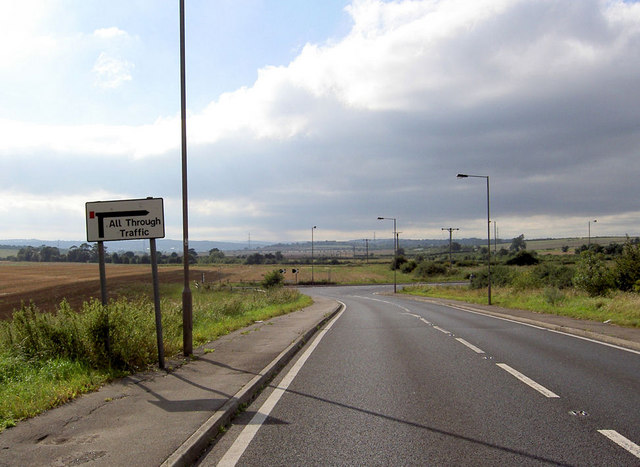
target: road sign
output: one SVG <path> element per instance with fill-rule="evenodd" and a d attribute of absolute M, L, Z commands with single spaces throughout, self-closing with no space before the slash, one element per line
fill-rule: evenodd
<path fill-rule="evenodd" d="M 87 240 L 91 242 L 161 238 L 165 237 L 164 223 L 163 198 L 147 198 L 145 199 L 87 202 L 86 209 Z"/>

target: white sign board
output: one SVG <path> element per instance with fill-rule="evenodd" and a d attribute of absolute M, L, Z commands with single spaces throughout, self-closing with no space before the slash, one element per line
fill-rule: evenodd
<path fill-rule="evenodd" d="M 87 241 L 92 242 L 161 238 L 165 237 L 164 223 L 163 198 L 147 198 L 130 200 L 110 201 L 86 202 L 86 209 Z"/>

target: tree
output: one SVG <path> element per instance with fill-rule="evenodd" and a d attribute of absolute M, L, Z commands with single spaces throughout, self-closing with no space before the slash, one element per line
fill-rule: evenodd
<path fill-rule="evenodd" d="M 614 285 L 614 277 L 612 273 L 606 265 L 603 254 L 589 249 L 581 253 L 573 280 L 575 286 L 580 289 L 586 292 L 591 296 L 605 295 Z"/>
<path fill-rule="evenodd" d="M 508 265 L 524 266 L 529 265 L 535 265 L 539 263 L 539 259 L 536 256 L 536 252 L 530 252 L 525 250 L 521 250 L 513 257 L 506 261 L 507 266 Z"/>
<path fill-rule="evenodd" d="M 92 249 L 90 245 L 85 242 L 78 247 L 74 245 L 68 250 L 67 257 L 69 262 L 80 262 L 85 263 L 90 261 L 92 257 Z"/>
<path fill-rule="evenodd" d="M 246 258 L 245 263 L 248 264 L 263 264 L 265 260 L 264 256 L 259 253 L 253 253 Z"/>
<path fill-rule="evenodd" d="M 188 260 L 189 264 L 196 264 L 197 262 L 197 257 L 198 255 L 194 248 L 189 248 L 188 251 Z"/>
<path fill-rule="evenodd" d="M 512 239 L 512 242 L 509 248 L 510 251 L 517 252 L 521 250 L 526 250 L 526 243 L 524 239 L 525 238 L 524 234 L 519 235 L 519 236 Z"/>
<path fill-rule="evenodd" d="M 390 270 L 396 270 L 401 268 L 403 264 L 404 264 L 408 261 L 407 258 L 401 255 L 397 255 L 399 256 L 393 258 L 390 268 L 392 269 Z"/>
<path fill-rule="evenodd" d="M 639 284 L 640 278 L 640 244 L 633 244 L 629 241 L 627 241 L 624 246 L 621 255 L 616 258 L 615 263 L 615 280 L 617 287 L 624 291 L 633 290 Z"/>

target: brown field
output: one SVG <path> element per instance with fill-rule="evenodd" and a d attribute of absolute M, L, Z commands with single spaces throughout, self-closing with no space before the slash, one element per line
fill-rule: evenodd
<path fill-rule="evenodd" d="M 42 311 L 52 311 L 65 298 L 75 308 L 91 298 L 100 298 L 100 287 L 98 264 L 64 263 L 22 263 L 0 262 L 0 319 L 6 319 L 23 303 L 33 302 Z M 107 292 L 111 298 L 118 288 L 134 282 L 144 282 L 151 283 L 151 265 L 118 265 L 106 264 Z M 255 276 L 256 280 L 261 280 L 261 275 L 244 271 L 231 272 L 217 267 L 191 267 L 190 272 L 190 281 L 201 281 L 203 272 L 207 281 L 220 280 L 239 281 L 242 274 L 244 280 L 250 280 Z M 183 272 L 182 265 L 176 266 L 163 266 L 159 268 L 159 280 L 161 284 L 175 283 L 181 284 L 183 280 Z"/>
<path fill-rule="evenodd" d="M 0 263 L 0 319 L 5 319 L 11 316 L 13 311 L 20 308 L 21 304 L 33 302 L 41 311 L 53 311 L 64 298 L 75 308 L 92 298 L 100 298 L 100 285 L 98 264 L 70 263 L 34 263 L 4 262 Z M 285 266 L 271 265 L 235 265 L 195 265 L 190 267 L 190 279 L 191 283 L 204 281 L 209 282 L 238 284 L 244 282 L 257 282 L 262 280 L 265 273 Z M 151 265 L 123 265 L 106 264 L 107 291 L 109 298 L 116 298 L 118 290 L 132 283 L 144 283 L 151 284 Z M 183 265 L 161 265 L 159 269 L 159 283 L 164 284 L 183 284 Z M 316 280 L 323 280 L 335 278 L 339 269 L 316 265 Z M 298 281 L 309 281 L 311 277 L 310 266 L 298 266 L 299 272 Z M 292 266 L 286 266 L 285 283 L 295 284 L 295 277 L 291 273 Z"/>
<path fill-rule="evenodd" d="M 5 319 L 11 316 L 13 311 L 20 308 L 21 304 L 32 302 L 42 311 L 53 311 L 64 298 L 75 308 L 92 298 L 100 298 L 100 286 L 98 264 L 68 263 L 22 263 L 1 261 L 0 266 L 0 319 Z M 208 282 L 237 284 L 245 282 L 260 282 L 263 278 L 264 274 L 274 269 L 286 268 L 285 283 L 307 282 L 311 280 L 311 265 L 296 266 L 266 265 L 194 265 L 190 267 L 190 283 L 203 281 Z M 355 266 L 343 265 L 315 265 L 315 281 L 332 281 L 342 283 L 380 283 L 392 281 L 393 276 L 386 263 Z M 142 283 L 151 284 L 151 265 L 122 265 L 106 264 L 107 290 L 110 299 L 117 297 L 119 290 L 132 283 Z M 161 265 L 159 269 L 159 280 L 161 284 L 183 284 L 183 272 L 182 265 Z M 400 273 L 397 280 L 412 280 Z M 292 273 L 293 266 L 299 270 L 297 277 Z"/>

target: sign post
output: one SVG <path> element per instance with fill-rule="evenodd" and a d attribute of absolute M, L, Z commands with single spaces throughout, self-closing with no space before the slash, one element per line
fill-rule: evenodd
<path fill-rule="evenodd" d="M 159 367 L 164 369 L 164 356 L 157 266 L 156 239 L 165 237 L 164 221 L 163 198 L 151 198 L 111 201 L 86 202 L 86 219 L 87 241 L 98 243 L 102 302 L 103 306 L 107 305 L 104 241 L 111 241 L 145 239 L 149 239 L 150 243 L 155 312 Z M 108 354 L 110 345 L 107 325 L 107 334 L 105 344 Z"/>

